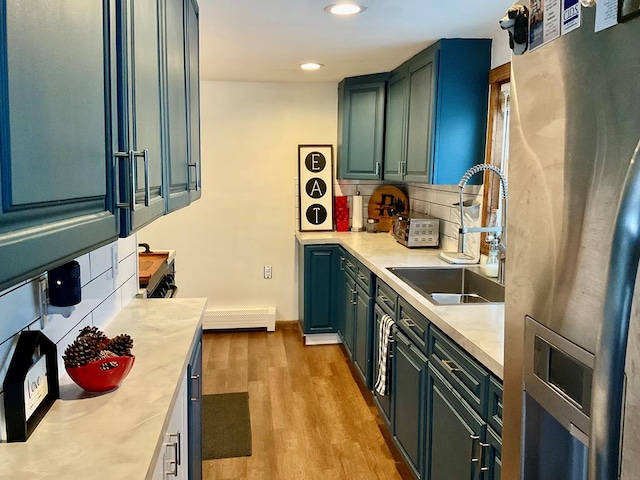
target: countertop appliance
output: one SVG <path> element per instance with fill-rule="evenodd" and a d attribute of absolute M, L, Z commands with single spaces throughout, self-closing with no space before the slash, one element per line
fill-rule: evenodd
<path fill-rule="evenodd" d="M 400 243 L 410 248 L 419 247 L 437 247 L 439 243 L 439 219 L 417 214 L 411 214 L 409 215 L 396 215 L 393 232 L 396 240 Z"/>
<path fill-rule="evenodd" d="M 640 310 L 639 293 L 634 290 L 640 252 L 640 162 L 636 148 L 640 139 L 640 17 L 594 34 L 596 8 L 583 8 L 581 27 L 539 48 L 512 59 L 509 179 L 510 191 L 507 225 L 510 253 L 507 265 L 504 385 L 503 478 L 523 478 L 527 480 L 590 480 L 637 479 L 640 468 Z"/>

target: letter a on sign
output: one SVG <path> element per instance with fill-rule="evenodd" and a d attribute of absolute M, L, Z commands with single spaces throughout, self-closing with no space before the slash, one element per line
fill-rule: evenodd
<path fill-rule="evenodd" d="M 333 231 L 333 145 L 298 145 L 299 175 L 298 181 L 299 189 L 299 207 L 300 231 Z"/>

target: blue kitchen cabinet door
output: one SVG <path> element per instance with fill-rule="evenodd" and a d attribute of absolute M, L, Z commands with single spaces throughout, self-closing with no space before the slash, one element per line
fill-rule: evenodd
<path fill-rule="evenodd" d="M 387 383 L 388 392 L 384 395 L 379 394 L 374 388 L 378 377 L 380 357 L 379 356 L 379 344 L 380 338 L 379 336 L 381 319 L 385 313 L 380 306 L 376 304 L 374 307 L 374 320 L 373 343 L 373 351 L 372 382 L 372 387 L 374 395 L 374 399 L 383 418 L 388 427 L 390 427 L 392 420 L 392 405 L 391 401 L 392 397 L 391 380 L 390 375 Z M 388 347 L 391 348 L 391 342 Z"/>
<path fill-rule="evenodd" d="M 332 333 L 336 331 L 335 318 L 335 305 L 334 294 L 336 287 L 335 263 L 338 252 L 338 246 L 305 246 L 304 251 L 304 285 L 303 330 L 305 334 L 322 333 Z"/>
<path fill-rule="evenodd" d="M 202 404 L 203 400 L 202 393 L 202 333 L 199 333 L 199 337 L 195 346 L 188 365 L 187 376 L 188 385 L 187 394 L 188 444 L 188 476 L 189 480 L 202 480 Z"/>
<path fill-rule="evenodd" d="M 449 480 L 472 479 L 478 478 L 480 465 L 478 461 L 471 460 L 479 458 L 486 434 L 486 424 L 441 375 L 435 368 L 429 366 L 428 370 L 427 393 L 427 411 L 425 443 L 425 463 L 424 478 L 432 480 Z"/>
<path fill-rule="evenodd" d="M 437 66 L 433 121 L 431 183 L 435 184 L 456 185 L 468 169 L 477 164 L 484 163 L 488 104 L 488 77 L 491 66 L 491 39 L 443 39 L 434 46 L 437 51 Z M 475 175 L 469 183 L 482 184 L 482 175 Z"/>
<path fill-rule="evenodd" d="M 162 110 L 162 81 L 160 28 L 162 28 L 158 0 L 128 0 L 118 3 L 118 67 L 119 71 L 118 92 L 118 117 L 119 131 L 117 160 L 119 183 L 121 237 L 126 237 L 165 213 L 165 192 L 163 187 Z"/>
<path fill-rule="evenodd" d="M 115 104 L 116 95 L 110 51 L 114 37 L 109 27 L 116 20 L 106 1 L 92 0 L 72 3 L 54 0 L 34 5 L 30 2 L 3 0 L 0 6 L 0 110 L 0 290 L 52 267 L 65 263 L 81 254 L 118 238 L 119 226 L 114 197 L 113 144 L 111 111 Z"/>
<path fill-rule="evenodd" d="M 372 386 L 372 327 L 373 299 L 360 285 L 356 284 L 355 305 L 355 320 L 354 325 L 355 329 L 354 342 L 355 340 L 354 363 L 366 387 L 370 390 Z"/>
<path fill-rule="evenodd" d="M 410 339 L 397 330 L 394 334 L 392 371 L 393 412 L 393 438 L 407 462 L 416 478 L 421 478 L 423 467 L 424 436 L 425 388 L 427 365 L 427 359 Z"/>
<path fill-rule="evenodd" d="M 353 360 L 355 356 L 355 336 L 356 308 L 357 302 L 356 297 L 357 293 L 355 280 L 346 270 L 343 277 L 346 292 L 345 297 L 345 301 L 342 306 L 344 313 L 344 333 L 343 338 L 345 348 L 349 357 Z"/>
<path fill-rule="evenodd" d="M 166 164 L 165 183 L 167 191 L 167 213 L 188 205 L 190 201 L 189 182 L 189 139 L 188 116 L 188 64 L 187 59 L 188 49 L 185 41 L 187 13 L 185 0 L 164 0 L 165 11 L 163 36 L 164 40 L 165 86 L 166 103 L 163 111 L 164 115 L 166 136 L 164 144 L 168 157 Z"/>
<path fill-rule="evenodd" d="M 188 53 L 187 57 L 188 77 L 188 105 L 189 151 L 188 174 L 188 188 L 190 195 L 190 203 L 201 197 L 201 166 L 200 103 L 199 59 L 199 9 L 196 0 L 187 0 L 187 41 Z"/>
<path fill-rule="evenodd" d="M 485 478 L 487 480 L 501 480 L 501 438 L 492 428 L 487 428 L 487 440 L 485 444 L 488 449 L 486 463 L 482 466 L 488 468 Z"/>
<path fill-rule="evenodd" d="M 429 182 L 431 175 L 433 124 L 435 96 L 435 80 L 438 75 L 438 51 L 434 49 L 428 49 L 409 62 L 407 69 L 408 104 L 405 164 L 403 170 L 403 180 L 415 182 Z"/>
<path fill-rule="evenodd" d="M 338 127 L 338 168 L 339 178 L 346 179 L 375 180 L 382 180 L 384 145 L 384 129 L 386 86 L 387 74 L 376 74 L 359 77 L 353 77 L 345 79 L 339 84 Z"/>
<path fill-rule="evenodd" d="M 384 175 L 384 180 L 397 181 L 403 180 L 406 151 L 407 116 L 408 108 L 408 89 L 407 85 L 409 80 L 407 68 L 400 68 L 392 73 L 389 79 L 387 89 L 387 102 L 385 136 Z"/>

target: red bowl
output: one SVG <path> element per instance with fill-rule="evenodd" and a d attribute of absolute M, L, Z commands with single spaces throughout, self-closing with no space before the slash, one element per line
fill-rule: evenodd
<path fill-rule="evenodd" d="M 87 392 L 105 392 L 119 387 L 130 371 L 135 361 L 135 356 L 116 356 L 94 361 L 82 366 L 74 367 L 64 367 L 72 380 Z M 106 370 L 100 369 L 100 367 L 111 362 L 117 363 L 116 367 Z"/>

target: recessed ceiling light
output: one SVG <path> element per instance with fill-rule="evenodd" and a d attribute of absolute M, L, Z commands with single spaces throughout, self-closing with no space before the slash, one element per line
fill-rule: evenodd
<path fill-rule="evenodd" d="M 318 70 L 324 66 L 323 64 L 312 62 L 308 62 L 310 63 L 305 63 L 300 66 L 301 69 L 309 71 Z"/>
<path fill-rule="evenodd" d="M 329 13 L 336 15 L 346 16 L 347 15 L 352 15 L 360 13 L 367 9 L 365 6 L 350 3 L 340 3 L 338 4 L 327 5 L 324 10 Z"/>

